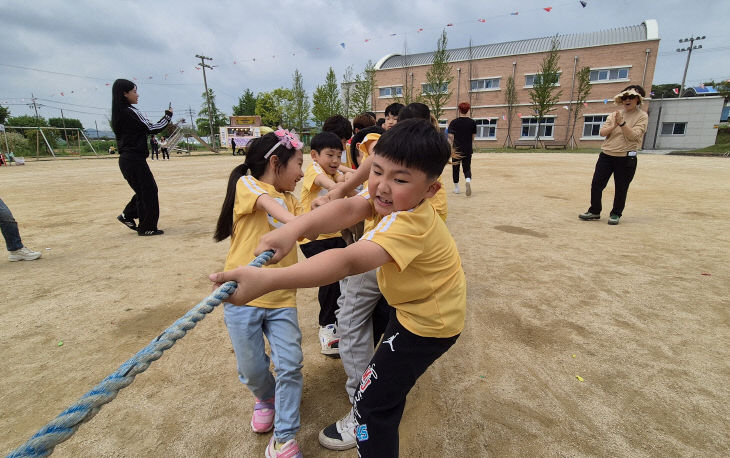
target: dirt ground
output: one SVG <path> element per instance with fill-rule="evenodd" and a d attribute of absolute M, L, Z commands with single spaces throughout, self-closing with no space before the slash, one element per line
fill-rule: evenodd
<path fill-rule="evenodd" d="M 730 163 L 727 159 L 642 155 L 620 226 L 608 226 L 606 212 L 600 221 L 582 222 L 576 216 L 587 209 L 595 154 L 478 154 L 474 160 L 473 196 L 453 195 L 449 168 L 443 175 L 449 195 L 448 225 L 460 249 L 468 284 L 466 328 L 455 346 L 421 377 L 410 395 L 400 430 L 402 457 L 516 456 L 728 456 L 730 422 L 730 274 Z M 0 265 L 0 452 L 8 453 L 114 370 L 210 292 L 206 274 L 221 269 L 229 242 L 215 243 L 211 237 L 230 171 L 242 158 L 222 155 L 174 158 L 150 163 L 160 188 L 162 237 L 141 238 L 114 219 L 132 194 L 114 159 L 56 160 L 0 168 L 0 195 L 18 219 L 24 243 L 44 254 L 39 261 L 10 263 L 2 257 Z M 237 379 L 235 361 L 220 310 L 215 310 L 54 452 L 60 457 L 261 457 L 270 435 L 254 435 L 249 426 L 253 397 Z M 298 300 L 305 358 L 299 442 L 305 457 L 356 457 L 356 451 L 332 452 L 318 446 L 317 431 L 348 411 L 341 362 L 318 353 L 316 290 L 300 290 Z M 610 208 L 613 183 L 604 193 L 604 206 Z"/>

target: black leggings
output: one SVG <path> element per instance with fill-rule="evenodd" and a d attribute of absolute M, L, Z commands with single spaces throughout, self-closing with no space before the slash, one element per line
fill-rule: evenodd
<path fill-rule="evenodd" d="M 594 214 L 600 214 L 602 209 L 602 192 L 605 188 L 612 174 L 614 175 L 615 191 L 613 206 L 610 214 L 621 216 L 624 209 L 629 186 L 635 174 L 637 166 L 637 156 L 620 156 L 622 157 L 611 156 L 601 152 L 597 161 L 591 185 L 591 205 L 588 211 Z"/>
<path fill-rule="evenodd" d="M 459 183 L 459 172 L 460 164 L 463 165 L 463 170 L 465 178 L 471 179 L 471 163 L 472 155 L 471 153 L 467 154 L 462 153 L 463 157 L 457 161 L 457 160 L 453 161 L 452 169 L 453 179 L 453 183 Z"/>
<path fill-rule="evenodd" d="M 123 175 L 135 193 L 123 211 L 126 218 L 139 218 L 138 232 L 143 232 L 151 230 L 156 230 L 159 217 L 158 189 L 153 175 L 146 160 L 132 160 L 121 157 L 119 159 L 119 166 Z"/>

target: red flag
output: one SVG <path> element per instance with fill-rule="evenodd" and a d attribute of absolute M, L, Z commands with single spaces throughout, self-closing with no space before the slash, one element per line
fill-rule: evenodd
<path fill-rule="evenodd" d="M 676 94 L 678 95 L 679 93 L 679 88 L 673 88 L 672 91 Z"/>
<path fill-rule="evenodd" d="M 423 28 L 419 28 L 418 30 L 417 28 L 417 32 L 419 32 L 419 33 L 424 30 Z"/>
<path fill-rule="evenodd" d="M 453 26 L 453 23 L 448 23 L 446 26 L 448 27 Z"/>
<path fill-rule="evenodd" d="M 543 8 L 546 12 L 550 12 L 552 9 L 552 7 L 547 7 Z"/>
<path fill-rule="evenodd" d="M 484 23 L 487 21 L 484 19 L 480 19 L 482 18 L 478 19 L 478 22 Z"/>

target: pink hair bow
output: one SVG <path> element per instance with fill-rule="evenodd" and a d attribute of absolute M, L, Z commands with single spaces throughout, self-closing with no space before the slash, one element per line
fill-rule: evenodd
<path fill-rule="evenodd" d="M 272 147 L 265 155 L 264 158 L 268 159 L 273 152 L 279 145 L 283 145 L 288 149 L 300 149 L 303 147 L 303 143 L 295 132 L 280 128 L 273 133 L 279 138 L 279 142 Z"/>

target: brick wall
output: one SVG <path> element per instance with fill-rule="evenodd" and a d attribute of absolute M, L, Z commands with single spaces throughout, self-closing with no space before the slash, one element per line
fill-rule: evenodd
<path fill-rule="evenodd" d="M 641 84 L 649 95 L 653 79 L 659 40 L 648 41 L 565 50 L 559 51 L 560 85 L 561 95 L 558 103 L 550 115 L 556 117 L 553 138 L 557 141 L 567 140 L 570 136 L 568 131 L 569 111 L 563 107 L 570 104 L 575 57 L 577 57 L 577 70 L 586 65 L 594 69 L 608 67 L 630 67 L 628 80 L 592 84 L 588 101 L 576 123 L 575 140 L 580 146 L 599 147 L 601 139 L 581 139 L 583 128 L 583 116 L 593 114 L 608 114 L 616 109 L 611 98 L 629 84 Z M 477 140 L 477 145 L 482 147 L 501 146 L 507 137 L 507 121 L 502 119 L 506 112 L 504 100 L 504 89 L 507 79 L 514 71 L 518 102 L 516 112 L 528 117 L 533 113 L 529 103 L 529 88 L 525 88 L 525 75 L 538 73 L 546 53 L 535 53 L 456 62 L 451 63 L 454 80 L 450 86 L 452 96 L 446 105 L 444 118 L 448 122 L 457 116 L 456 106 L 463 101 L 469 101 L 472 106 L 472 119 L 497 118 L 496 140 Z M 393 102 L 393 98 L 380 98 L 378 88 L 388 86 L 405 84 L 406 68 L 377 70 L 375 77 L 375 93 L 373 97 L 376 113 L 382 114 L 386 106 Z M 470 79 L 489 78 L 500 78 L 499 90 L 469 91 Z M 429 65 L 408 67 L 407 74 L 412 75 L 413 87 L 419 92 Z M 515 115 L 510 135 L 513 140 L 520 139 L 521 119 Z M 645 101 L 641 108 L 647 112 L 649 102 Z M 650 50 L 647 61 L 646 49 Z"/>

